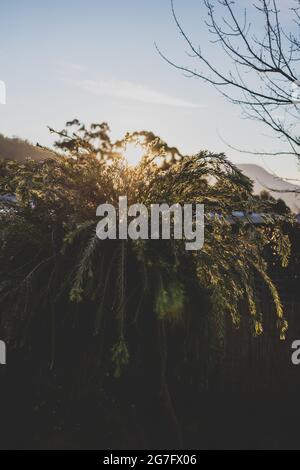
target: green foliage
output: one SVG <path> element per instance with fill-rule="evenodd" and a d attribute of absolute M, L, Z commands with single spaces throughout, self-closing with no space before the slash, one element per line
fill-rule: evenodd
<path fill-rule="evenodd" d="M 114 373 L 115 378 L 120 378 L 124 367 L 128 365 L 129 363 L 130 358 L 128 349 L 126 344 L 124 340 L 121 340 L 113 347 L 112 352 L 112 360 L 115 366 L 115 375 Z"/>
<path fill-rule="evenodd" d="M 184 309 L 184 290 L 183 286 L 179 283 L 174 282 L 174 284 L 170 283 L 165 287 L 161 282 L 161 287 L 158 293 L 156 303 L 156 312 L 159 319 L 173 322 L 177 322 L 182 320 L 182 316 Z"/>
<path fill-rule="evenodd" d="M 260 310 L 259 294 L 255 286 L 259 277 L 269 290 L 274 303 L 281 339 L 285 337 L 287 326 L 278 292 L 268 273 L 267 263 L 264 259 L 265 250 L 269 248 L 287 265 L 290 254 L 290 243 L 280 227 L 285 220 L 277 219 L 270 225 L 255 226 L 242 224 L 232 227 L 226 217 L 236 210 L 245 212 L 259 210 L 261 202 L 252 195 L 252 182 L 223 156 L 205 151 L 193 156 L 183 156 L 178 153 L 176 159 L 163 165 L 157 164 L 157 151 L 160 157 L 168 155 L 173 150 L 150 133 L 140 133 L 126 136 L 123 142 L 111 143 L 107 124 L 93 125 L 89 131 L 77 121 L 72 121 L 66 130 L 60 132 L 57 147 L 60 152 L 43 161 L 28 160 L 22 164 L 12 161 L 0 161 L 0 195 L 15 194 L 17 203 L 3 202 L 0 214 L 0 303 L 2 328 L 17 348 L 21 345 L 30 349 L 37 334 L 41 334 L 40 318 L 52 325 L 45 335 L 51 334 L 53 339 L 44 345 L 51 344 L 48 358 L 52 368 L 55 363 L 56 339 L 60 328 L 78 329 L 78 336 L 80 341 L 79 319 L 85 318 L 90 336 L 97 339 L 97 367 L 106 372 L 114 368 L 114 374 L 117 378 L 134 357 L 138 333 L 127 335 L 132 325 L 138 325 L 139 332 L 146 328 L 145 311 L 155 321 L 171 328 L 176 325 L 190 337 L 189 349 L 192 355 L 204 340 L 202 327 L 207 321 L 214 325 L 206 339 L 207 349 L 213 341 L 213 334 L 222 343 L 225 316 L 230 315 L 235 325 L 239 325 L 245 302 L 255 335 L 263 333 L 263 314 Z M 110 203 L 116 206 L 120 195 L 127 195 L 129 204 L 140 202 L 149 207 L 154 203 L 204 203 L 207 217 L 205 248 L 199 252 L 186 252 L 183 241 L 127 241 L 99 241 L 96 236 L 96 208 L 103 203 Z M 122 146 L 138 138 L 145 151 L 145 156 L 138 166 L 131 168 L 122 156 Z M 75 125 L 78 130 L 69 134 L 69 128 Z"/>

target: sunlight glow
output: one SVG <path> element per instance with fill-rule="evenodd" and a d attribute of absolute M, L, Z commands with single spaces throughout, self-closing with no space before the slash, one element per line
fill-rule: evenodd
<path fill-rule="evenodd" d="M 125 156 L 130 166 L 136 166 L 140 162 L 142 158 L 145 154 L 145 149 L 140 145 L 133 143 L 128 143 L 125 148 L 124 153 Z"/>

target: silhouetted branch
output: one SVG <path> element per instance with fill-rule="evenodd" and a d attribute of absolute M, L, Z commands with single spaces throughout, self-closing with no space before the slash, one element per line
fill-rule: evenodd
<path fill-rule="evenodd" d="M 172 15 L 179 31 L 189 49 L 188 56 L 190 61 L 197 61 L 196 66 L 190 65 L 178 65 L 177 61 L 170 59 L 156 46 L 161 57 L 169 64 L 193 77 L 199 78 L 212 85 L 229 101 L 242 107 L 244 114 L 250 119 L 258 120 L 271 128 L 278 137 L 289 145 L 290 150 L 286 152 L 278 152 L 274 154 L 278 156 L 289 155 L 294 155 L 299 159 L 300 140 L 296 127 L 296 123 L 299 118 L 300 104 L 300 75 L 295 66 L 300 59 L 300 40 L 299 36 L 300 15 L 298 7 L 299 1 L 291 13 L 295 22 L 295 33 L 285 31 L 281 23 L 277 0 L 259 0 L 241 12 L 238 2 L 231 0 L 204 0 L 208 15 L 207 27 L 212 36 L 212 44 L 219 45 L 227 58 L 233 65 L 228 65 L 227 71 L 212 60 L 213 54 L 205 53 L 200 46 L 196 46 L 183 27 L 175 10 L 175 1 L 171 0 Z M 250 13 L 255 16 L 255 21 L 263 23 L 262 34 L 258 36 L 249 18 Z M 275 115 L 278 110 L 282 110 L 282 116 Z"/>

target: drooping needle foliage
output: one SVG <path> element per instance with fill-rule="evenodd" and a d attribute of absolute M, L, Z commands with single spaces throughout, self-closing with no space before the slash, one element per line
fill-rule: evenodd
<path fill-rule="evenodd" d="M 159 341 L 163 341 L 162 352 L 166 347 L 168 331 L 177 328 L 183 332 L 185 353 L 196 357 L 220 338 L 225 317 L 230 315 L 237 328 L 246 303 L 254 334 L 262 334 L 264 317 L 257 287 L 263 285 L 269 290 L 274 306 L 274 318 L 277 322 L 280 336 L 284 339 L 287 328 L 282 305 L 276 287 L 272 281 L 264 255 L 266 249 L 271 248 L 286 266 L 290 250 L 289 239 L 282 233 L 280 216 L 269 223 L 258 225 L 249 223 L 231 224 L 228 218 L 234 211 L 272 213 L 271 203 L 253 197 L 251 182 L 223 156 L 203 151 L 193 156 L 184 156 L 150 133 L 144 132 L 127 135 L 123 141 L 111 143 L 107 124 L 93 125 L 89 131 L 77 121 L 73 121 L 59 134 L 58 151 L 52 158 L 42 161 L 0 161 L 0 196 L 13 196 L 2 200 L 0 214 L 0 296 L 1 330 L 14 347 L 32 351 L 39 346 L 39 361 L 53 369 L 64 352 L 72 335 L 89 347 L 87 351 L 81 350 L 79 361 L 90 371 L 120 376 L 125 366 L 138 362 L 139 339 L 146 334 L 153 335 L 153 351 Z M 149 208 L 151 204 L 200 203 L 205 205 L 206 223 L 204 249 L 198 252 L 186 252 L 183 241 L 100 241 L 96 235 L 96 208 L 104 202 L 117 206 L 119 196 L 128 196 L 128 204 L 143 203 Z M 137 166 L 131 167 L 122 154 L 129 141 L 143 147 L 144 157 Z M 149 323 L 158 326 L 151 330 Z"/>

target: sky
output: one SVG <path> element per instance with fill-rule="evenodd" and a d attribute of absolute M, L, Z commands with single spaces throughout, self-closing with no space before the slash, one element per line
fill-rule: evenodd
<path fill-rule="evenodd" d="M 239 153 L 226 146 L 225 141 L 238 148 L 260 151 L 278 151 L 278 142 L 272 138 L 272 132 L 262 125 L 243 119 L 239 108 L 229 103 L 210 86 L 199 80 L 189 78 L 169 65 L 159 56 L 154 43 L 169 57 L 179 64 L 187 63 L 186 47 L 172 18 L 169 0 L 10 0 L 1 0 L 0 11 L 0 80 L 6 83 L 6 105 L 0 105 L 0 133 L 9 136 L 16 136 L 51 147 L 53 140 L 46 126 L 61 130 L 66 122 L 76 118 L 88 124 L 92 122 L 109 122 L 113 138 L 120 138 L 127 132 L 142 130 L 154 131 L 172 146 L 176 146 L 185 154 L 198 152 L 203 149 L 225 153 L 235 163 L 255 163 L 283 177 L 300 178 L 300 171 L 295 159 L 287 157 L 256 157 Z M 208 31 L 204 24 L 206 13 L 202 0 L 175 0 L 176 9 L 180 20 L 195 42 L 207 46 L 208 53 L 221 67 L 225 65 L 222 55 L 210 47 Z M 288 15 L 287 8 L 293 0 L 278 0 L 283 8 L 283 16 Z M 238 5 L 249 5 L 249 0 L 239 0 Z"/>

